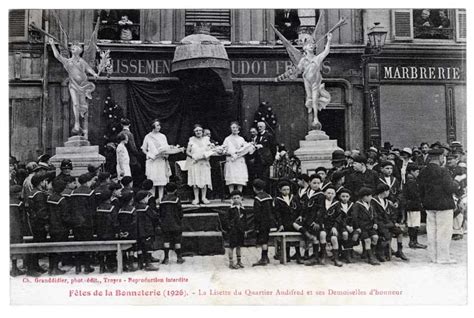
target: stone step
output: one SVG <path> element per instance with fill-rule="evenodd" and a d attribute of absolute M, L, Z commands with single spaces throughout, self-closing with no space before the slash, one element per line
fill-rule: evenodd
<path fill-rule="evenodd" d="M 218 231 L 193 231 L 191 232 L 183 232 L 182 234 L 183 238 L 186 237 L 223 237 L 222 234 L 222 232 Z"/>
<path fill-rule="evenodd" d="M 184 232 L 203 231 L 219 231 L 222 229 L 221 224 L 219 217 L 219 213 L 216 212 L 212 213 L 189 213 L 183 215 L 183 220 L 182 227 Z"/>

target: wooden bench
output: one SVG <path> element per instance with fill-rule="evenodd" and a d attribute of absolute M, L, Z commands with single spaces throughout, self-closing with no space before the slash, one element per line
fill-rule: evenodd
<path fill-rule="evenodd" d="M 11 255 L 47 253 L 62 253 L 85 252 L 110 251 L 116 251 L 117 255 L 117 270 L 118 274 L 122 274 L 123 267 L 122 252 L 131 248 L 136 242 L 136 240 L 112 240 L 110 241 L 84 241 L 62 242 L 27 243 L 10 244 L 10 251 Z"/>
<path fill-rule="evenodd" d="M 269 236 L 273 238 L 274 238 L 274 243 L 276 249 L 279 243 L 280 245 L 281 243 L 280 263 L 282 264 L 286 264 L 287 255 L 286 254 L 286 247 L 287 243 L 296 242 L 301 242 L 305 243 L 305 240 L 303 236 L 300 232 L 270 232 Z"/>

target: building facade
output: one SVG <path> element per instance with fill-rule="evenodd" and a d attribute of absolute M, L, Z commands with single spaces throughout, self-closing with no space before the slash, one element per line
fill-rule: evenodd
<path fill-rule="evenodd" d="M 316 38 L 321 37 L 344 16 L 346 24 L 334 32 L 331 51 L 322 68 L 325 84 L 331 95 L 331 103 L 320 114 L 323 130 L 344 149 L 364 148 L 371 144 L 380 145 L 387 141 L 398 147 L 417 145 L 423 141 L 446 141 L 459 140 L 466 145 L 466 110 L 465 61 L 466 14 L 464 10 L 431 9 L 430 26 L 423 26 L 426 12 L 411 9 L 399 10 L 328 9 L 294 10 L 253 9 L 173 10 L 143 9 L 134 10 L 11 10 L 9 36 L 10 122 L 11 154 L 22 160 L 33 160 L 42 152 L 51 154 L 68 139 L 71 126 L 71 110 L 65 72 L 40 34 L 28 30 L 31 22 L 59 38 L 63 35 L 56 21 L 58 17 L 70 41 L 86 42 L 92 34 L 96 21 L 100 21 L 98 46 L 103 50 L 110 50 L 113 69 L 110 76 L 101 76 L 96 82 L 96 89 L 89 104 L 89 139 L 92 144 L 103 145 L 107 119 L 103 114 L 108 96 L 123 108 L 125 116 L 147 118 L 147 114 L 135 97 L 150 94 L 156 98 L 156 106 L 148 105 L 160 114 L 173 111 L 173 116 L 163 120 L 163 131 L 180 124 L 183 129 L 169 142 L 182 144 L 190 134 L 193 123 L 202 123 L 213 129 L 213 123 L 228 124 L 232 119 L 241 122 L 244 136 L 254 124 L 254 115 L 261 101 L 271 105 L 278 122 L 274 132 L 279 143 L 294 151 L 307 133 L 307 115 L 304 105 L 305 95 L 302 80 L 276 82 L 275 78 L 291 66 L 287 51 L 277 40 L 271 25 L 275 26 L 300 49 L 298 39 L 313 31 L 315 23 L 319 20 Z M 171 71 L 174 53 L 181 40 L 195 31 L 195 26 L 201 23 L 210 26 L 210 34 L 223 43 L 230 61 L 233 93 L 225 96 L 213 95 L 212 82 L 206 73 L 198 74 L 190 84 Z M 382 53 L 369 59 L 365 68 L 361 59 L 366 49 L 367 33 L 374 22 L 379 22 L 389 32 Z M 212 130 L 214 138 L 221 141 L 228 133 L 224 129 Z M 130 21 L 124 28 L 117 22 L 122 19 Z"/>

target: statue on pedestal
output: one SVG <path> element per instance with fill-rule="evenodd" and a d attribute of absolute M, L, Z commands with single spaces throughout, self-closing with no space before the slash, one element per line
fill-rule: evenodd
<path fill-rule="evenodd" d="M 101 51 L 97 44 L 97 38 L 100 22 L 98 19 L 90 39 L 84 46 L 84 51 L 78 42 L 73 42 L 69 49 L 68 35 L 64 30 L 59 19 L 56 14 L 56 21 L 61 32 L 62 41 L 45 31 L 33 25 L 30 26 L 35 30 L 49 37 L 49 43 L 56 59 L 60 62 L 69 75 L 68 84 L 69 91 L 71 98 L 74 115 L 74 126 L 71 132 L 72 135 L 82 135 L 87 141 L 88 137 L 88 103 L 87 99 L 92 99 L 91 93 L 95 90 L 95 86 L 88 78 L 88 73 L 97 79 L 102 71 L 106 70 L 109 75 L 112 70 L 111 62 L 109 57 L 110 51 Z M 96 65 L 96 55 L 99 51 L 101 59 L 97 67 L 97 72 L 93 71 Z M 60 50 L 56 49 L 55 41 L 59 43 Z"/>
<path fill-rule="evenodd" d="M 324 109 L 331 99 L 330 94 L 326 91 L 325 86 L 322 82 L 321 68 L 324 60 L 329 53 L 332 36 L 333 31 L 344 24 L 345 20 L 341 19 L 324 37 L 317 41 L 314 37 L 320 20 L 322 20 L 320 16 L 312 36 L 306 38 L 303 44 L 303 52 L 301 52 L 294 46 L 272 25 L 273 29 L 284 45 L 293 63 L 293 67 L 289 69 L 283 74 L 277 77 L 276 81 L 281 81 L 287 79 L 296 79 L 301 73 L 303 78 L 306 94 L 306 101 L 305 105 L 309 114 L 312 114 L 312 119 L 310 125 L 310 130 L 321 130 L 321 124 L 318 119 L 318 111 Z M 327 41 L 324 51 L 315 56 L 315 51 L 319 42 L 327 36 Z"/>
<path fill-rule="evenodd" d="M 300 140 L 300 147 L 293 152 L 299 159 L 301 163 L 301 171 L 305 173 L 318 167 L 331 168 L 331 156 L 334 150 L 340 149 L 337 145 L 337 140 L 333 140 L 324 132 L 318 118 L 318 112 L 325 108 L 330 102 L 331 98 L 329 93 L 325 88 L 321 72 L 323 62 L 329 53 L 332 36 L 332 32 L 346 23 L 344 17 L 321 38 L 317 41 L 315 37 L 319 24 L 323 19 L 321 14 L 313 32 L 305 36 L 302 44 L 303 53 L 294 46 L 277 30 L 272 26 L 275 32 L 282 42 L 286 49 L 293 64 L 286 72 L 277 77 L 276 81 L 281 81 L 287 79 L 296 79 L 301 73 L 303 79 L 306 95 L 306 100 L 305 105 L 309 115 L 309 131 L 304 140 Z M 321 53 L 315 54 L 318 43 L 327 38 L 327 42 L 325 48 Z"/>

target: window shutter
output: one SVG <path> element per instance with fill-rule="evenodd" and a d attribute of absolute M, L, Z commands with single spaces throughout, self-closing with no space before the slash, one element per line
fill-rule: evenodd
<path fill-rule="evenodd" d="M 413 40 L 413 15 L 411 9 L 397 9 L 392 11 L 392 28 L 393 36 L 394 40 Z"/>
<path fill-rule="evenodd" d="M 192 29 L 195 23 L 211 23 L 211 35 L 215 37 L 220 40 L 230 40 L 231 13 L 229 9 L 185 9 L 185 15 L 186 33 L 187 35 L 192 33 Z"/>
<path fill-rule="evenodd" d="M 466 41 L 467 32 L 466 17 L 466 10 L 464 9 L 456 9 L 456 37 L 457 41 Z"/>
<path fill-rule="evenodd" d="M 9 10 L 9 37 L 11 41 L 26 41 L 28 33 L 27 24 L 27 10 Z"/>

